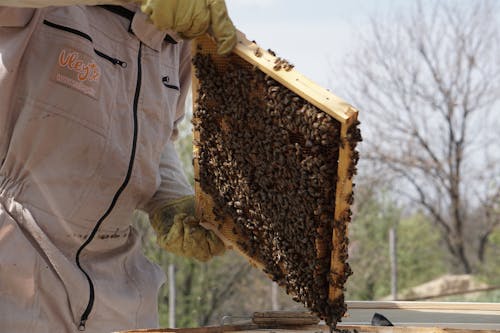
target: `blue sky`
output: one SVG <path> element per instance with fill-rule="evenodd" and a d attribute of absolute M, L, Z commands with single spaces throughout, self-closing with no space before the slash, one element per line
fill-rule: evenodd
<path fill-rule="evenodd" d="M 348 50 L 356 46 L 356 35 L 368 25 L 370 17 L 378 17 L 383 16 L 393 9 L 413 4 L 415 0 L 311 0 L 307 1 L 289 0 L 226 0 L 229 12 L 237 28 L 246 34 L 249 40 L 256 40 L 264 49 L 271 48 L 280 56 L 285 58 L 295 65 L 298 70 L 312 80 L 329 89 L 332 78 L 332 67 L 340 65 L 343 58 L 347 56 Z"/>

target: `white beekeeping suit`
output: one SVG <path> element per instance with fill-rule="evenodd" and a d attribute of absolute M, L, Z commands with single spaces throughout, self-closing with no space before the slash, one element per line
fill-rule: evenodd
<path fill-rule="evenodd" d="M 106 332 L 136 328 L 157 327 L 157 292 L 164 279 L 163 272 L 141 254 L 139 235 L 130 224 L 133 209 L 142 209 L 149 213 L 160 212 L 171 203 L 191 198 L 192 189 L 185 178 L 172 142 L 176 122 L 183 116 L 184 102 L 190 83 L 190 43 L 177 36 L 193 36 L 174 25 L 164 24 L 161 17 L 153 17 L 153 23 L 166 29 L 158 30 L 137 5 L 105 0 L 105 6 L 96 6 L 100 1 L 0 1 L 0 332 L 71 332 L 75 331 Z M 163 229 L 156 226 L 160 241 L 168 233 L 173 221 L 164 221 Z M 160 11 L 149 0 L 142 8 L 149 16 Z M 201 0 L 192 3 L 211 3 Z"/>

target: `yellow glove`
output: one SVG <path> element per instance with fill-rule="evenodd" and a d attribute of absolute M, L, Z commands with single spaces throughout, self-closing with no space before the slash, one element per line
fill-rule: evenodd
<path fill-rule="evenodd" d="M 145 14 L 149 16 L 155 26 L 161 30 L 169 29 L 179 33 L 181 37 L 189 39 L 203 34 L 210 30 L 211 34 L 215 37 L 218 45 L 218 53 L 223 55 L 229 53 L 237 43 L 236 30 L 231 20 L 228 15 L 226 6 L 224 0 L 139 0 L 141 4 L 141 9 Z"/>
<path fill-rule="evenodd" d="M 194 196 L 187 196 L 170 203 L 153 214 L 150 220 L 153 228 L 157 235 L 157 241 L 160 247 L 168 251 L 178 255 L 203 261 L 207 261 L 214 256 L 220 255 L 225 252 L 225 248 L 224 244 L 213 232 L 202 227 L 194 216 Z"/>

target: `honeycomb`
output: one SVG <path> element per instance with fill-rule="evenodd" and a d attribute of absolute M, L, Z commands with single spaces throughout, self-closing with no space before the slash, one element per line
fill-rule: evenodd
<path fill-rule="evenodd" d="M 230 56 L 222 57 L 216 54 L 215 43 L 207 36 L 197 39 L 193 61 L 195 78 L 193 83 L 194 109 L 193 115 L 195 184 L 198 216 L 230 246 L 239 252 L 281 286 L 297 301 L 302 303 L 333 328 L 346 311 L 343 293 L 345 282 L 351 271 L 347 262 L 348 250 L 347 225 L 351 218 L 352 182 L 358 157 L 355 147 L 361 138 L 357 120 L 357 111 L 349 105 L 301 76 L 288 61 L 278 57 L 270 50 L 264 51 L 240 34 L 238 47 Z"/>

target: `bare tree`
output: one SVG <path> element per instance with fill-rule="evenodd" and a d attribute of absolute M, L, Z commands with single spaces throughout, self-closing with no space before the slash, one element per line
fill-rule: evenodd
<path fill-rule="evenodd" d="M 365 141 L 361 148 L 364 162 L 359 173 L 390 179 L 397 194 L 411 203 L 410 207 L 425 212 L 439 230 L 444 245 L 456 262 L 459 272 L 472 273 L 484 259 L 490 233 L 500 224 L 500 144 L 498 140 L 500 107 L 500 43 L 498 31 L 498 8 L 493 1 L 419 1 L 408 13 L 401 13 L 386 21 L 372 20 L 369 33 L 364 35 L 357 49 L 346 64 L 351 98 L 359 109 Z"/>

